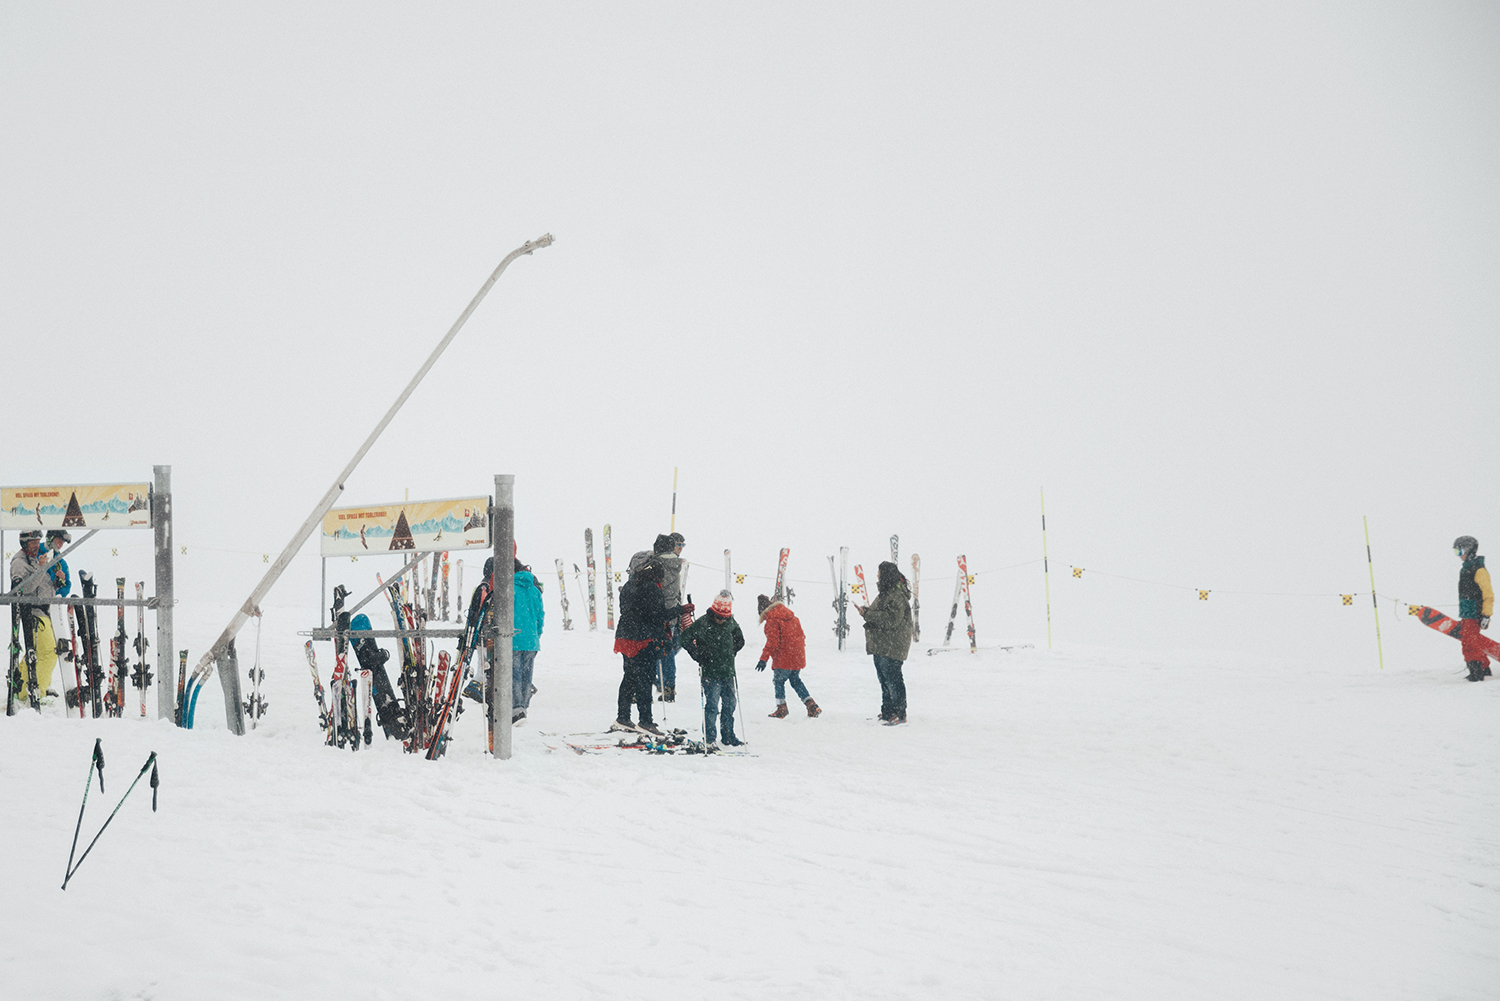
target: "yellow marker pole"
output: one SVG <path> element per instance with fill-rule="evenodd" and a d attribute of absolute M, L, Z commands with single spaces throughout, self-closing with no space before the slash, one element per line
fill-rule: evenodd
<path fill-rule="evenodd" d="M 674 472 L 672 502 L 669 532 L 675 532 L 675 513 L 677 496 L 678 476 L 678 467 L 674 467 Z"/>
<path fill-rule="evenodd" d="M 1045 518 L 1045 500 L 1044 489 L 1039 488 L 1041 503 L 1041 513 L 1042 535 L 1044 554 L 1044 591 L 1046 598 L 1046 606 L 1048 641 L 1048 649 L 1052 649 L 1052 632 L 1050 612 L 1050 573 L 1047 552 Z"/>
<path fill-rule="evenodd" d="M 1367 553 L 1372 591 L 1372 605 L 1374 609 L 1376 636 L 1377 634 L 1377 648 L 1379 655 L 1380 669 L 1383 670 L 1383 648 L 1381 642 L 1378 609 L 1378 600 L 1373 572 L 1373 562 L 1370 545 L 1368 526 L 1368 517 L 1364 515 L 1364 526 L 1366 539 Z"/>

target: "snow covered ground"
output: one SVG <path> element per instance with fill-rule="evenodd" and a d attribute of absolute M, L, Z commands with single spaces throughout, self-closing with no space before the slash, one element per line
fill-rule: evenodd
<path fill-rule="evenodd" d="M 1433 636 L 1433 665 L 1423 671 L 1070 648 L 914 656 L 907 667 L 912 723 L 889 729 L 873 721 L 879 695 L 869 657 L 833 651 L 822 616 L 813 612 L 808 684 L 826 714 L 770 721 L 770 676 L 753 673 L 755 617 L 740 614 L 753 646 L 740 656 L 749 757 L 653 756 L 621 749 L 579 756 L 538 733 L 598 729 L 612 719 L 619 669 L 605 633 L 547 631 L 536 671 L 540 693 L 506 763 L 479 754 L 480 714 L 463 716 L 451 756 L 436 764 L 402 755 L 393 741 L 356 754 L 321 747 L 300 640 L 291 628 L 267 630 L 264 653 L 271 710 L 261 730 L 240 740 L 224 732 L 218 689 L 205 691 L 193 733 L 160 722 L 71 720 L 25 713 L 0 723 L 0 833 L 10 858 L 0 939 L 0 996 L 7 998 L 1195 998 L 1495 998 L 1500 991 L 1500 725 L 1500 682 L 1462 682 L 1456 643 Z M 161 754 L 161 808 L 153 816 L 143 782 L 67 889 L 59 891 L 92 742 L 104 737 L 107 794 L 92 793 L 83 838 L 95 831 L 151 749 Z M 667 724 L 700 727 L 694 685 L 685 682 Z"/>

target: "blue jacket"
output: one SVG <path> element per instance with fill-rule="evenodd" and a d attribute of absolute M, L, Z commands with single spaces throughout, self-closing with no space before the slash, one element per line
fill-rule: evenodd
<path fill-rule="evenodd" d="M 529 570 L 514 573 L 514 633 L 512 649 L 516 651 L 538 651 L 540 636 L 543 630 L 544 611 L 540 588 L 534 576 Z"/>
<path fill-rule="evenodd" d="M 69 568 L 65 559 L 56 559 L 48 572 L 55 588 L 55 593 L 59 596 L 69 596 L 71 592 L 71 578 Z"/>

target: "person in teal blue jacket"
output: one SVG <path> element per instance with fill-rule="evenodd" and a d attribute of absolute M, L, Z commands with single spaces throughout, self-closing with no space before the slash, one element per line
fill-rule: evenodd
<path fill-rule="evenodd" d="M 513 723 L 526 717 L 532 695 L 534 667 L 544 623 L 544 611 L 541 593 L 541 584 L 527 567 L 516 558 L 514 576 L 514 627 L 512 664 L 513 686 Z"/>

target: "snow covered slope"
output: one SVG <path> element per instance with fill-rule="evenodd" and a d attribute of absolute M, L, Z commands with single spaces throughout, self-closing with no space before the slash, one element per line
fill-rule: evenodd
<path fill-rule="evenodd" d="M 740 669 L 749 757 L 652 756 L 623 749 L 579 756 L 539 733 L 599 729 L 612 719 L 619 668 L 606 634 L 547 632 L 537 669 L 538 695 L 508 763 L 479 754 L 480 714 L 462 716 L 451 756 L 435 764 L 402 755 L 393 741 L 356 754 L 321 747 L 306 670 L 290 629 L 265 638 L 271 713 L 261 730 L 240 740 L 216 728 L 182 733 L 166 723 L 21 716 L 0 723 L 0 832 L 10 856 L 0 949 L 0 996 L 7 998 L 1154 998 L 1486 998 L 1500 986 L 1499 683 L 1469 685 L 1450 673 L 1348 670 L 1180 655 L 1155 657 L 1091 650 L 954 653 L 908 661 L 911 724 L 891 729 L 873 722 L 879 694 L 869 659 L 814 638 L 806 680 L 826 714 L 771 721 L 770 677 L 752 672 L 755 630 Z M 107 795 L 92 794 L 83 838 L 96 829 L 151 749 L 161 755 L 161 810 L 153 816 L 143 783 L 65 892 L 59 891 L 91 744 L 104 737 Z M 668 708 L 667 725 L 702 726 L 685 657 L 681 701 Z M 212 688 L 198 711 L 205 725 L 223 716 Z"/>

